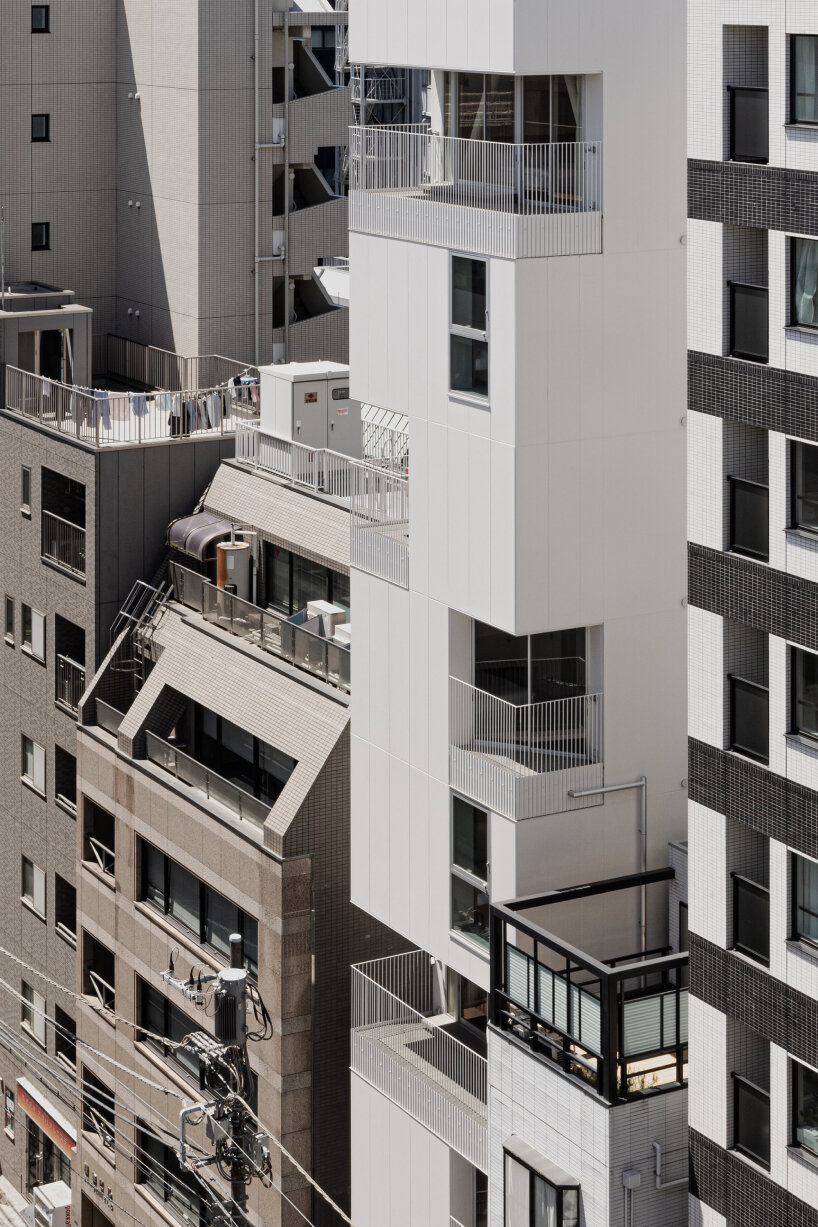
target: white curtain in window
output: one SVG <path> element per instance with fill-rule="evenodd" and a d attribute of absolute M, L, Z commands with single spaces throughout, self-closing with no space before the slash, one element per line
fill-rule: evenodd
<path fill-rule="evenodd" d="M 818 863 L 801 858 L 797 859 L 798 872 L 797 894 L 798 906 L 798 927 L 801 934 L 813 941 L 818 942 Z"/>
<path fill-rule="evenodd" d="M 506 1155 L 505 1206 L 505 1227 L 530 1227 L 530 1171 L 513 1159 L 510 1155 Z"/>
<path fill-rule="evenodd" d="M 558 1227 L 557 1210 L 557 1204 L 558 1194 L 556 1188 L 537 1176 L 535 1182 L 535 1200 L 534 1227 Z"/>
<path fill-rule="evenodd" d="M 818 325 L 818 240 L 797 240 L 795 246 L 796 269 L 795 274 L 795 309 L 796 321 L 801 324 Z"/>
<path fill-rule="evenodd" d="M 797 37 L 796 42 L 796 120 L 811 122 L 818 121 L 818 47 L 818 41 L 812 37 Z"/>

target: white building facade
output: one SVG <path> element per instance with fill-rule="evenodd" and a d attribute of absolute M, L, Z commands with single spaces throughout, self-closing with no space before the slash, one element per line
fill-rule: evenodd
<path fill-rule="evenodd" d="M 809 494 L 818 457 L 815 269 L 818 265 L 818 15 L 814 5 L 779 2 L 738 4 L 697 0 L 689 5 L 689 307 L 690 807 L 691 1103 L 692 1221 L 702 1224 L 818 1223 L 818 930 L 815 919 L 818 878 L 816 720 L 810 703 L 818 653 L 816 633 L 816 520 Z"/>
<path fill-rule="evenodd" d="M 667 847 L 685 831 L 684 684 L 684 303 L 685 297 L 684 4 L 462 0 L 428 6 L 401 0 L 358 0 L 349 38 L 352 62 L 431 70 L 427 124 L 390 130 L 353 129 L 350 171 L 350 387 L 352 396 L 409 419 L 407 474 L 367 480 L 352 501 L 351 583 L 356 624 L 352 724 L 352 902 L 405 937 L 410 953 L 353 969 L 352 1116 L 352 1217 L 358 1227 L 377 1223 L 527 1227 L 546 1206 L 548 1223 L 620 1224 L 624 1208 L 636 1226 L 687 1219 L 686 1156 L 686 846 Z"/>

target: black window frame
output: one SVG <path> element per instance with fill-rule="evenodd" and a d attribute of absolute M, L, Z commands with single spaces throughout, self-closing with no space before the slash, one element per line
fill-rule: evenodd
<path fill-rule="evenodd" d="M 50 113 L 33 113 L 31 117 L 31 143 L 46 143 L 50 142 Z M 44 119 L 44 135 L 36 135 L 35 130 L 35 121 Z"/>
<path fill-rule="evenodd" d="M 729 713 L 730 723 L 729 732 L 730 750 L 740 754 L 753 761 L 768 765 L 769 761 L 769 687 L 740 676 L 728 674 L 729 696 Z M 735 738 L 736 722 L 736 696 L 741 687 L 766 694 L 767 708 L 767 715 L 766 752 L 761 753 L 751 748 L 738 743 Z"/>
<path fill-rule="evenodd" d="M 802 727 L 798 713 L 799 703 L 805 703 L 803 699 L 799 700 L 799 692 L 798 681 L 800 677 L 800 671 L 798 663 L 800 657 L 809 657 L 814 659 L 816 669 L 818 669 L 818 655 L 795 645 L 790 645 L 789 656 L 790 678 L 790 698 L 791 702 L 790 719 L 790 734 L 818 743 L 818 700 L 816 700 L 816 724 L 814 729 Z"/>
<path fill-rule="evenodd" d="M 769 486 L 765 483 L 735 476 L 731 474 L 727 478 L 729 489 L 730 548 L 731 552 L 763 562 L 769 562 Z M 751 531 L 747 531 L 748 520 L 752 525 L 752 506 L 747 497 L 764 504 L 766 512 L 761 535 L 754 539 Z"/>
<path fill-rule="evenodd" d="M 769 286 L 732 280 L 727 282 L 729 298 L 729 356 L 740 360 L 764 364 L 769 364 Z M 736 339 L 737 335 L 736 325 L 741 294 L 759 299 L 763 298 L 766 305 L 766 335 L 763 354 L 760 350 L 752 352 L 748 349 L 738 347 Z"/>
<path fill-rule="evenodd" d="M 100 1144 L 108 1149 L 116 1150 L 116 1095 L 87 1067 L 83 1065 L 81 1081 L 81 1123 L 83 1132 L 96 1134 Z M 99 1119 L 99 1124 L 92 1118 L 91 1113 Z M 90 1095 L 86 1099 L 86 1087 Z"/>
<path fill-rule="evenodd" d="M 137 1116 L 136 1120 L 135 1155 L 135 1181 L 148 1187 L 153 1195 L 165 1205 L 170 1213 L 191 1227 L 206 1227 L 214 1221 L 212 1201 L 194 1174 L 181 1169 L 177 1151 L 159 1138 L 149 1124 Z M 180 1196 L 180 1189 L 188 1193 L 191 1207 L 195 1206 L 198 1212 L 191 1215 L 186 1204 Z"/>
<path fill-rule="evenodd" d="M 490 816 L 488 809 L 456 793 L 451 793 L 450 806 L 450 874 L 449 897 L 450 925 L 451 932 L 472 943 L 479 948 L 487 951 L 489 943 L 489 918 L 490 896 L 489 878 Z M 481 878 L 476 872 L 458 864 L 455 857 L 456 839 L 455 830 L 457 809 L 460 805 L 485 816 L 485 879 Z M 455 892 L 456 886 L 455 880 L 459 883 L 461 892 L 464 886 L 471 889 L 478 902 L 474 907 L 484 907 L 479 901 L 482 895 L 485 899 L 486 926 L 483 936 L 476 927 L 472 933 L 464 926 L 455 925 Z"/>
<path fill-rule="evenodd" d="M 797 252 L 797 245 L 803 243 L 814 243 L 818 247 L 818 238 L 807 236 L 792 235 L 788 236 L 787 247 L 789 286 L 789 301 L 788 326 L 792 328 L 804 329 L 814 332 L 818 332 L 818 321 L 813 323 L 801 321 L 798 317 L 796 302 L 796 284 L 798 263 Z M 818 127 L 818 123 L 814 126 Z"/>
<path fill-rule="evenodd" d="M 790 1057 L 790 1087 L 791 1093 L 790 1097 L 792 1114 L 791 1119 L 791 1145 L 818 1159 L 818 1143 L 814 1148 L 803 1142 L 798 1138 L 799 1090 L 798 1070 L 805 1070 L 818 1081 L 818 1072 L 803 1062 Z"/>
<path fill-rule="evenodd" d="M 799 508 L 805 498 L 802 487 L 802 467 L 801 458 L 804 453 L 804 449 L 813 449 L 818 457 L 818 445 L 809 443 L 799 440 L 791 440 L 790 445 L 790 527 L 818 537 L 818 513 L 814 525 L 807 523 L 799 513 Z"/>
<path fill-rule="evenodd" d="M 258 978 L 258 921 L 193 873 L 199 886 L 199 924 L 198 931 L 185 924 L 171 913 L 171 873 L 173 866 L 186 869 L 148 841 L 138 837 L 138 900 L 165 917 L 167 921 L 193 937 L 197 944 L 207 951 L 213 953 L 217 961 L 228 961 L 230 956 L 206 940 L 208 909 L 208 898 L 211 893 L 231 906 L 237 907 L 238 929 L 242 937 L 244 963 L 250 978 L 256 982 Z M 162 859 L 163 885 L 163 904 L 161 908 L 148 896 L 146 875 L 148 859 L 145 855 L 145 848 Z M 255 926 L 254 942 L 255 957 L 247 953 L 248 923 Z"/>
<path fill-rule="evenodd" d="M 351 610 L 350 597 L 350 577 L 299 555 L 283 546 L 279 546 L 272 542 L 264 542 L 265 596 L 267 607 L 288 617 L 299 612 L 304 606 L 296 605 L 294 598 L 295 568 L 297 562 L 302 561 L 321 568 L 326 574 L 326 595 L 319 598 Z M 286 603 L 274 601 L 273 570 L 276 564 L 276 554 L 281 558 L 280 566 L 286 570 L 288 594 Z M 343 599 L 338 599 L 339 580 L 344 586 Z"/>
<path fill-rule="evenodd" d="M 737 106 L 743 94 L 764 94 L 767 99 L 767 108 L 769 104 L 769 90 L 767 86 L 738 86 L 728 85 L 729 109 L 729 160 L 747 164 L 769 164 L 769 111 L 767 110 L 767 129 L 765 133 L 767 144 L 767 155 L 736 154 L 737 121 Z"/>
<path fill-rule="evenodd" d="M 165 1061 L 171 1064 L 182 1077 L 200 1090 L 205 1089 L 204 1068 L 195 1049 L 191 1047 L 180 1049 L 173 1043 L 166 1044 L 155 1038 L 157 1034 L 172 1040 L 175 1034 L 183 1035 L 204 1030 L 189 1019 L 179 1007 L 147 980 L 136 974 L 136 1003 L 140 1028 L 146 1025 L 146 1015 L 149 1008 L 147 997 L 153 998 L 154 1008 L 163 1016 L 160 1025 L 137 1031 L 137 1040 L 155 1052 Z M 190 1065 L 179 1055 L 183 1052 L 190 1057 Z"/>
<path fill-rule="evenodd" d="M 490 377 L 491 369 L 489 323 L 489 304 L 490 292 L 489 263 L 487 259 L 473 256 L 467 253 L 451 252 L 449 263 L 449 394 L 471 398 L 481 403 L 488 403 L 490 399 Z M 471 324 L 457 323 L 455 319 L 455 271 L 456 261 L 466 261 L 472 264 L 482 265 L 484 269 L 484 325 L 482 329 Z M 486 374 L 485 379 L 486 384 L 484 392 L 473 388 L 457 387 L 455 380 L 455 354 L 456 342 L 464 342 L 485 347 Z"/>
<path fill-rule="evenodd" d="M 529 1173 L 529 1223 L 520 1227 L 535 1227 L 535 1198 L 536 1180 L 540 1180 L 558 1192 L 557 1219 L 556 1227 L 567 1227 L 565 1216 L 564 1196 L 565 1192 L 573 1192 L 577 1195 L 573 1226 L 579 1227 L 581 1220 L 581 1184 L 579 1180 L 570 1184 L 557 1184 L 538 1171 L 511 1151 L 503 1148 L 503 1222 L 505 1227 L 507 1216 L 508 1197 L 507 1176 L 509 1159 Z"/>
<path fill-rule="evenodd" d="M 50 4 L 33 4 L 31 7 L 31 33 L 38 34 L 50 33 Z M 35 13 L 42 13 L 44 20 L 44 26 L 35 25 Z"/>
<path fill-rule="evenodd" d="M 21 513 L 30 517 L 31 509 L 32 468 L 28 465 L 21 465 L 21 498 L 20 507 Z"/>
<path fill-rule="evenodd" d="M 799 911 L 810 911 L 799 904 L 798 881 L 798 862 L 802 861 L 811 864 L 815 864 L 818 872 L 818 864 L 810 858 L 803 856 L 793 851 L 790 855 L 790 940 L 805 944 L 814 949 L 818 949 L 818 938 L 814 938 L 800 929 L 798 918 Z"/>
<path fill-rule="evenodd" d="M 767 1170 L 771 1168 L 770 1153 L 766 1156 L 759 1155 L 738 1141 L 739 1133 L 740 1101 L 740 1091 L 757 1103 L 766 1105 L 768 1135 L 770 1130 L 771 1102 L 770 1093 L 747 1078 L 732 1071 L 733 1087 L 733 1149 Z"/>
<path fill-rule="evenodd" d="M 733 948 L 746 957 L 766 967 L 770 966 L 770 927 L 769 923 L 770 897 L 770 890 L 744 875 L 734 872 L 731 875 L 733 883 Z M 753 897 L 762 904 L 762 910 L 766 907 L 766 950 L 754 949 L 751 945 L 740 940 L 742 927 L 739 922 L 742 893 L 744 898 Z"/>
<path fill-rule="evenodd" d="M 5 594 L 4 603 L 4 634 L 5 642 L 11 646 L 15 646 L 15 600 L 11 597 Z"/>
<path fill-rule="evenodd" d="M 797 40 L 801 38 L 807 38 L 818 42 L 818 34 L 797 34 L 793 33 L 789 37 L 789 53 L 790 57 L 789 74 L 789 124 L 794 125 L 802 125 L 812 127 L 818 126 L 818 120 L 801 119 L 797 117 L 797 109 L 796 74 L 795 69 L 797 58 Z M 815 93 L 818 95 L 818 88 Z"/>
<path fill-rule="evenodd" d="M 50 239 L 50 222 L 31 222 L 31 251 L 46 251 L 51 250 Z M 44 239 L 43 243 L 35 242 L 35 237 L 40 228 Z"/>

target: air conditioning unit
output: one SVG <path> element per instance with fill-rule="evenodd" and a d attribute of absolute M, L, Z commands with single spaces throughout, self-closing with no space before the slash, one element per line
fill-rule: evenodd
<path fill-rule="evenodd" d="M 34 1190 L 34 1219 L 35 1227 L 71 1227 L 71 1189 L 64 1181 L 57 1181 L 48 1184 L 37 1186 Z"/>

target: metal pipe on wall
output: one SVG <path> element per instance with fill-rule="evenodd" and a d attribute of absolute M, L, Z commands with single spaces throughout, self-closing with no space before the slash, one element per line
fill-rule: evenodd
<path fill-rule="evenodd" d="M 259 168 L 260 131 L 259 120 L 259 48 L 260 42 L 259 19 L 259 0 L 254 0 L 254 270 L 254 362 L 257 367 L 260 359 L 259 348 L 259 302 L 260 298 L 259 281 L 260 275 L 259 254 L 259 214 L 260 210 L 259 193 L 260 189 Z"/>

